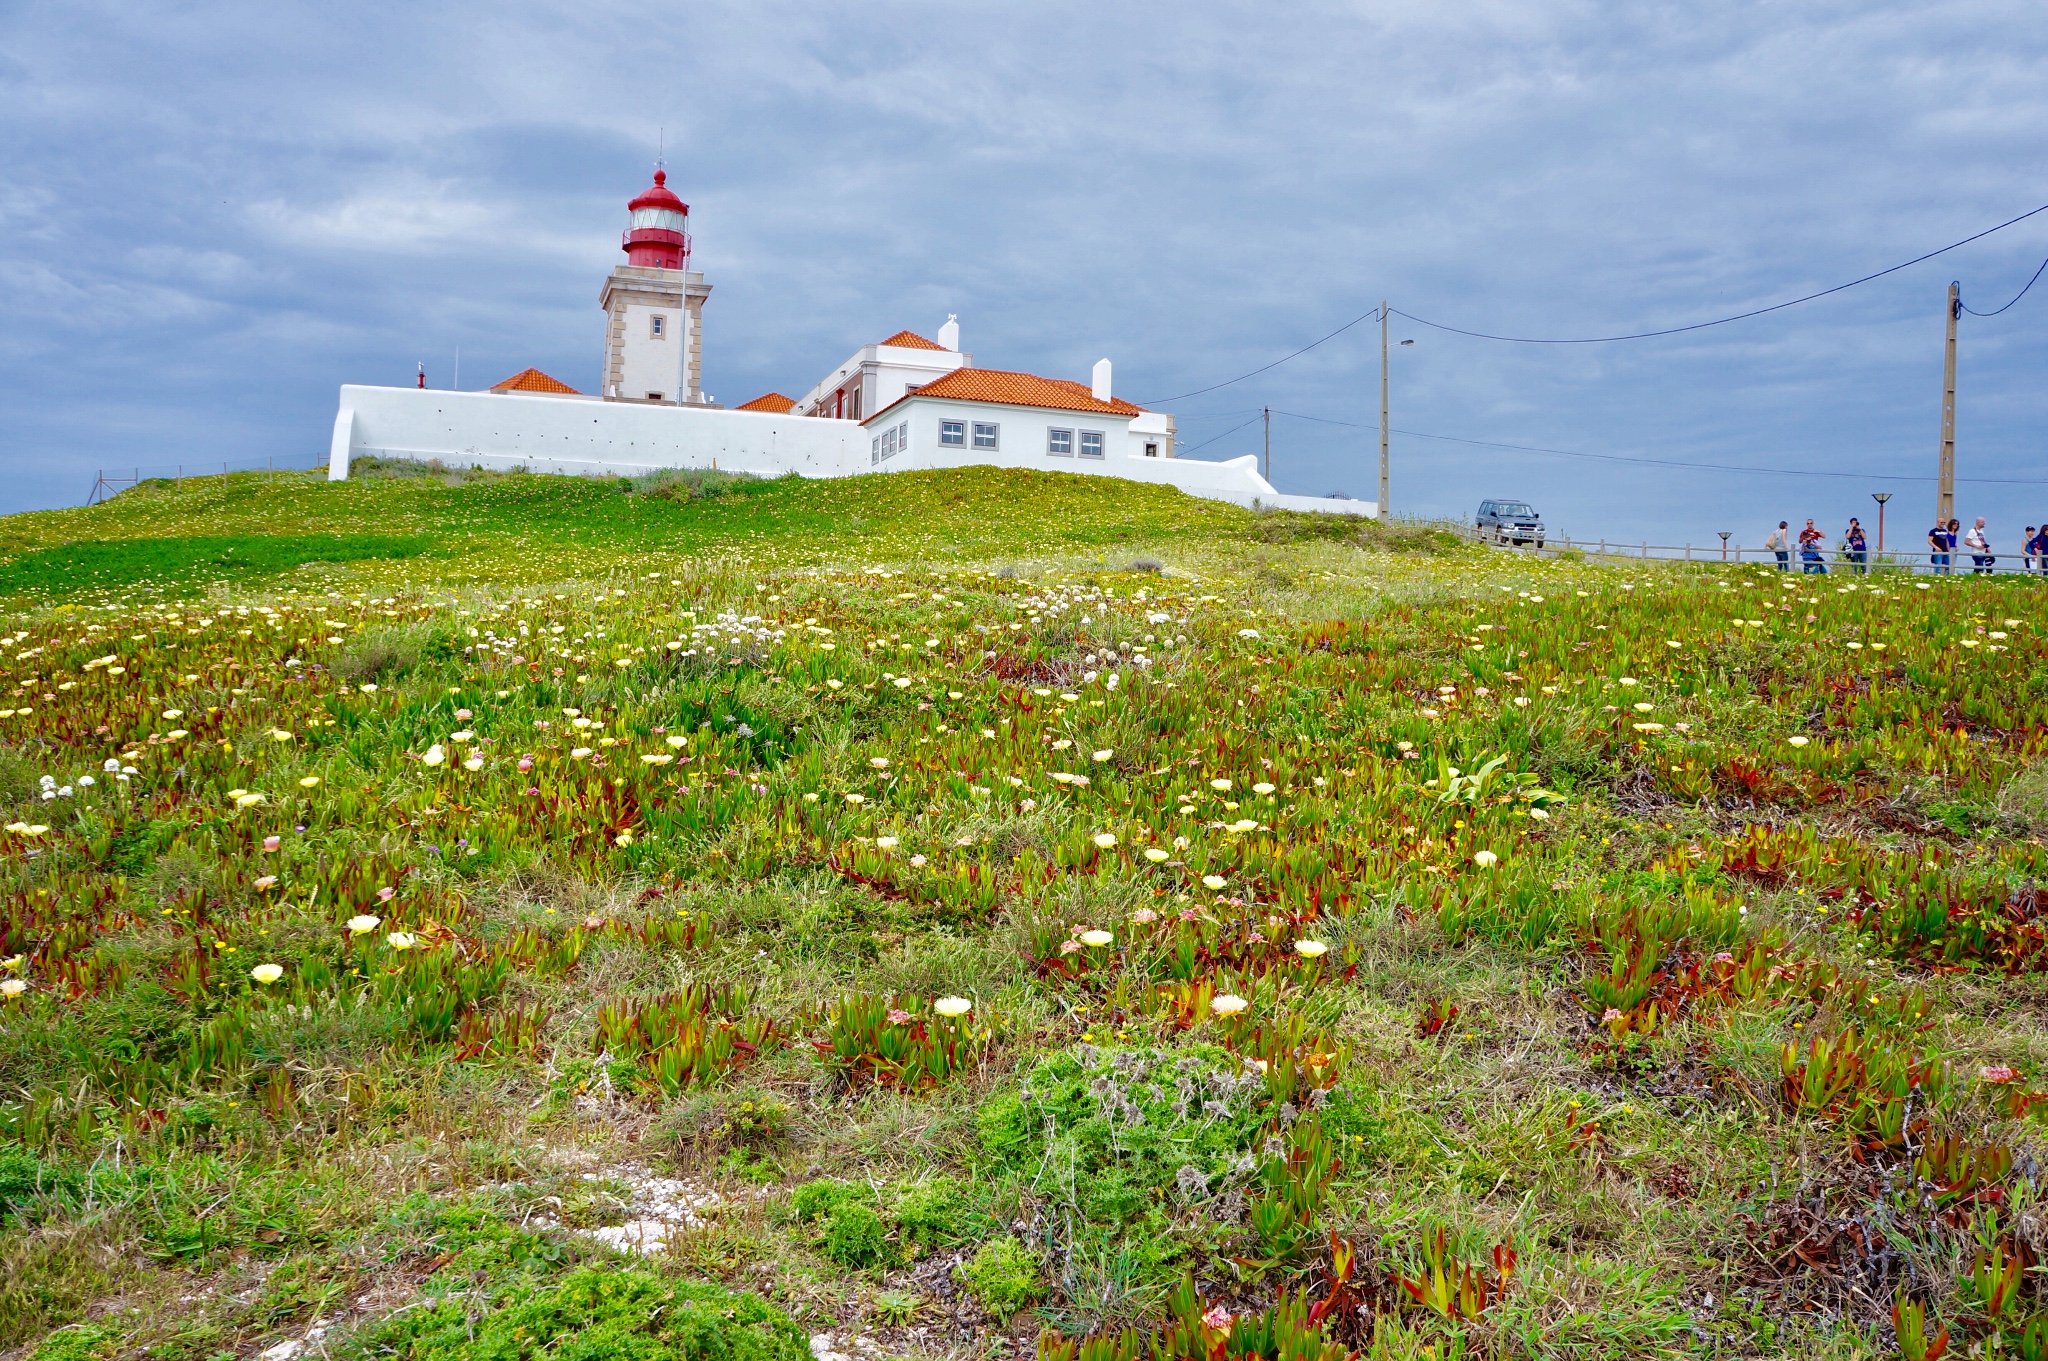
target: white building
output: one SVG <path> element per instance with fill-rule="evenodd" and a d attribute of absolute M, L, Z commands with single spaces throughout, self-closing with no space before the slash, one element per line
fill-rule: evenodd
<path fill-rule="evenodd" d="M 1172 417 L 1146 410 L 1111 395 L 1111 364 L 1105 359 L 1096 365 L 1093 386 L 1018 372 L 962 367 L 929 383 L 912 387 L 863 423 L 870 435 L 870 466 L 887 469 L 988 464 L 1067 471 L 1120 473 L 1129 460 L 1171 458 Z"/>
<path fill-rule="evenodd" d="M 1279 495 L 1258 473 L 1253 456 L 1219 462 L 1176 458 L 1174 419 L 1113 396 L 1109 360 L 1097 362 L 1090 383 L 979 367 L 960 347 L 958 320 L 950 316 L 932 341 L 906 330 L 864 347 L 796 400 L 772 392 L 728 412 L 702 392 L 702 309 L 712 289 L 689 265 L 688 209 L 656 170 L 653 187 L 629 202 L 631 220 L 621 243 L 629 261 L 612 272 L 600 295 L 607 319 L 600 395 L 587 395 L 531 368 L 482 393 L 346 385 L 342 389 L 331 445 L 329 478 L 346 479 L 352 458 L 370 455 L 542 472 L 636 474 L 667 468 L 718 468 L 762 474 L 828 477 L 974 464 L 1037 468 L 1177 486 L 1190 494 L 1242 504 L 1371 516 L 1378 509 L 1370 502 Z"/>
<path fill-rule="evenodd" d="M 930 382 L 963 367 L 972 367 L 972 355 L 960 352 L 958 319 L 949 316 L 936 343 L 904 329 L 880 342 L 863 347 L 791 406 L 800 415 L 858 421 L 899 399 L 906 391 Z"/>

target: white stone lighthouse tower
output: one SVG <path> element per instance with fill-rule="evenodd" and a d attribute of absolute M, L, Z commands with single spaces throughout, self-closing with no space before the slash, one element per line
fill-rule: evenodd
<path fill-rule="evenodd" d="M 616 268 L 604 284 L 600 301 L 607 314 L 602 396 L 609 400 L 670 404 L 704 404 L 701 386 L 701 319 L 703 303 L 711 290 L 699 272 L 689 271 L 688 206 L 665 186 L 665 170 L 656 168 L 652 186 L 629 202 L 631 221 L 621 241 L 629 262 Z"/>

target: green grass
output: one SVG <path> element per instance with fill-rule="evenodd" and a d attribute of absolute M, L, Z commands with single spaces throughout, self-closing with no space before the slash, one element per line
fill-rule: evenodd
<path fill-rule="evenodd" d="M 425 538 L 362 534 L 316 534 L 295 536 L 177 537 L 80 541 L 19 553 L 0 565 L 0 592 L 11 595 L 84 593 L 96 590 L 114 590 L 147 582 L 168 585 L 218 582 L 267 584 L 280 574 L 309 566 L 414 559 L 430 551 Z"/>
<path fill-rule="evenodd" d="M 2048 768 L 2048 612 L 2033 581 L 1784 578 L 1758 569 L 1538 561 L 1463 545 L 1438 528 L 1255 513 L 1107 480 L 979 470 L 810 482 L 680 474 L 620 483 L 371 464 L 345 485 L 289 474 L 147 484 L 95 508 L 0 520 L 0 976 L 25 985 L 0 1005 L 0 1355 L 211 1360 L 310 1337 L 332 1358 L 617 1355 L 799 1361 L 813 1335 L 857 1356 L 958 1356 L 1089 1341 L 1086 1361 L 1207 1356 L 1870 1356 L 1888 1354 L 1893 1302 L 1923 1303 L 1957 1355 L 2020 1356 L 2045 1304 L 2031 1275 L 2009 1300 L 1978 1285 L 2000 1261 L 2048 1258 L 2039 1220 L 2048 930 L 2041 773 Z"/>
<path fill-rule="evenodd" d="M 94 507 L 14 516 L 0 523 L 0 599 L 49 600 L 138 586 L 166 589 L 209 582 L 257 584 L 300 569 L 316 579 L 335 566 L 431 556 L 433 580 L 509 582 L 614 570 L 704 554 L 763 564 L 851 560 L 865 551 L 971 560 L 1092 552 L 1102 566 L 1127 566 L 1136 549 L 1197 537 L 1270 541 L 1394 542 L 1429 552 L 1447 551 L 1452 537 L 1426 528 L 1387 534 L 1376 525 L 1338 518 L 1254 515 L 1168 489 L 1093 477 L 1044 475 L 997 469 L 814 481 L 675 472 L 636 479 L 588 479 L 450 470 L 365 459 L 346 483 L 328 483 L 323 472 L 250 474 L 149 482 Z M 378 580 L 428 580 L 409 563 L 404 574 Z M 377 533 L 337 532 L 373 524 Z"/>

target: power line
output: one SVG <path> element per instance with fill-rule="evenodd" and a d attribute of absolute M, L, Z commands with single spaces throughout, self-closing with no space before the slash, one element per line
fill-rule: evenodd
<path fill-rule="evenodd" d="M 1262 417 L 1255 414 L 1252 418 L 1233 428 L 1189 448 L 1186 452 L 1191 453 L 1214 443 L 1254 424 Z"/>
<path fill-rule="evenodd" d="M 1361 323 L 1379 316 L 1379 308 L 1375 307 L 1367 313 L 1356 318 L 1317 340 L 1275 361 L 1228 380 L 1200 389 L 1166 398 L 1148 399 L 1138 404 L 1144 406 L 1158 406 L 1228 387 L 1276 367 L 1312 350 Z"/>
<path fill-rule="evenodd" d="M 1430 321 L 1396 309 L 1390 309 L 1393 313 L 1434 329 L 1476 338 L 1523 344 L 1563 345 L 1600 344 L 1660 337 L 1704 329 L 1779 311 L 1837 293 L 1886 276 L 1974 242 L 2048 210 L 2047 203 L 1995 226 L 1917 257 L 1839 285 L 1783 302 L 1708 321 L 1654 331 L 1588 338 L 1543 338 L 1513 337 L 1467 330 Z"/>
<path fill-rule="evenodd" d="M 2006 304 L 1999 308 L 1989 312 L 1978 312 L 1964 304 L 1962 309 L 1974 316 L 1987 317 L 1995 316 L 2010 308 L 2026 295 L 2036 281 L 2038 281 L 2044 271 L 2048 271 L 2048 259 L 2044 259 L 2043 263 L 2016 296 Z"/>

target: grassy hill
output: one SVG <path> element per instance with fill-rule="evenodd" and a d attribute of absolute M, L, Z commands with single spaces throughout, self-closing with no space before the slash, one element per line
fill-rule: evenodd
<path fill-rule="evenodd" d="M 855 1361 L 1038 1353 L 1043 1360 L 1936 1355 L 2048 1356 L 2039 1160 L 2048 1089 L 2044 614 L 2038 582 L 1529 560 L 1429 530 L 1250 512 L 1105 480 L 982 470 L 807 483 L 683 475 L 629 483 L 381 467 L 338 486 L 296 474 L 147 484 L 98 507 L 0 520 L 0 1356 L 613 1357 Z"/>

